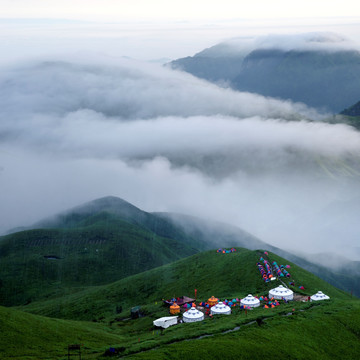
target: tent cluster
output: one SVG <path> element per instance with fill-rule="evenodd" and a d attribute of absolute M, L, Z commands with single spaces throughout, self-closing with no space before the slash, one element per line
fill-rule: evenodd
<path fill-rule="evenodd" d="M 281 270 L 278 264 L 276 264 L 278 263 L 274 261 L 272 264 L 275 271 L 278 277 L 283 277 L 284 275 Z"/>
<path fill-rule="evenodd" d="M 261 274 L 263 279 L 265 282 L 269 282 L 273 276 L 272 272 L 271 267 L 269 264 L 269 262 L 262 257 L 259 259 L 263 262 L 264 266 L 259 261 L 257 264 L 259 270 Z"/>
<path fill-rule="evenodd" d="M 287 270 L 283 269 L 282 270 L 283 274 L 287 277 L 290 278 L 291 275 L 290 274 Z"/>
<path fill-rule="evenodd" d="M 226 300 L 228 299 L 223 300 L 223 303 L 229 306 L 229 307 L 233 307 L 237 306 L 238 302 L 239 304 L 240 299 L 236 298 L 231 299 L 233 300 Z"/>
<path fill-rule="evenodd" d="M 235 248 L 227 249 L 229 250 L 225 249 L 221 249 L 221 248 L 217 250 L 217 253 L 229 253 L 236 252 L 236 249 Z"/>
<path fill-rule="evenodd" d="M 264 308 L 273 308 L 280 305 L 279 301 L 277 299 L 271 298 L 270 300 L 266 298 L 267 299 L 263 307 Z"/>
<path fill-rule="evenodd" d="M 280 266 L 277 264 L 278 263 L 274 261 L 272 264 L 275 271 L 279 277 L 283 277 L 285 276 L 289 278 L 290 276 L 289 272 L 284 268 L 290 268 L 290 265 L 285 265 L 287 266 L 281 265 Z"/>
<path fill-rule="evenodd" d="M 207 315 L 211 312 L 212 312 L 213 307 L 216 306 L 221 303 L 230 308 L 233 307 L 235 307 L 240 300 L 236 298 L 235 300 L 235 298 L 231 300 L 226 299 L 221 302 L 219 302 L 219 299 L 212 296 L 213 297 L 209 298 L 207 302 L 202 302 L 199 304 L 200 306 L 205 308 L 206 310 L 206 315 Z"/>
<path fill-rule="evenodd" d="M 194 303 L 185 303 L 184 305 L 183 303 L 183 308 L 186 309 L 190 309 L 192 307 L 196 307 L 196 304 Z"/>
<path fill-rule="evenodd" d="M 264 309 L 274 308 L 280 305 L 280 299 L 286 303 L 290 300 L 293 300 L 293 292 L 281 285 L 280 286 L 269 291 L 269 297 L 264 296 L 256 297 L 250 294 L 246 297 L 240 300 L 239 299 L 226 300 L 218 302 L 218 299 L 213 296 L 205 303 L 205 302 L 200 303 L 200 306 L 206 307 L 206 315 L 211 314 L 210 316 L 215 315 L 231 315 L 231 307 L 236 306 L 239 301 L 240 301 L 240 309 L 251 309 L 260 306 L 260 301 L 264 301 L 263 306 Z M 189 308 L 183 315 L 183 320 L 185 323 L 201 321 L 204 320 L 204 313 L 196 308 L 196 303 L 186 304 Z M 166 328 L 177 323 L 177 316 L 170 317 L 165 317 L 158 319 L 152 323 L 156 326 Z M 319 291 L 311 297 L 311 301 L 317 301 L 330 299 L 330 297 Z M 174 302 L 170 307 L 170 311 L 175 310 L 178 314 L 180 311 L 180 307 Z"/>
<path fill-rule="evenodd" d="M 219 302 L 219 299 L 213 296 L 206 302 L 201 302 L 199 305 L 205 308 L 206 310 L 205 314 L 207 315 L 211 314 L 212 315 L 218 314 L 227 315 L 231 314 L 231 307 L 236 305 L 236 301 L 239 299 L 233 299 L 232 301 L 226 300 Z M 195 308 L 197 304 L 193 303 L 190 309 L 186 311 L 183 315 L 183 322 L 191 322 L 200 321 L 204 320 L 204 313 Z"/>

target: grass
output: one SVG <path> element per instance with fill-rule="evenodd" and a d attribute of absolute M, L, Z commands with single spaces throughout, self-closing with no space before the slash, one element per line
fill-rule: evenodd
<path fill-rule="evenodd" d="M 41 299 L 61 296 L 67 293 L 76 291 L 84 287 L 110 283 L 117 280 L 176 260 L 194 254 L 199 250 L 180 241 L 159 236 L 145 228 L 123 221 L 110 214 L 98 214 L 97 219 L 93 224 L 86 227 L 55 229 L 37 229 L 20 232 L 3 237 L 0 243 L 0 257 L 2 265 L 0 269 L 0 304 L 8 306 L 28 303 Z M 46 259 L 47 255 L 55 255 L 58 259 Z"/>
<path fill-rule="evenodd" d="M 53 319 L 48 318 L 25 313 L 4 307 L 0 307 L 0 347 L 1 359 L 63 359 L 67 353 L 67 346 L 70 344 L 83 344 L 82 352 L 88 355 L 95 353 L 104 351 L 110 344 L 117 344 L 124 339 L 118 334 L 113 334 L 110 330 L 99 324 L 87 322 Z"/>
<path fill-rule="evenodd" d="M 196 287 L 198 299 L 207 299 L 212 295 L 223 298 L 244 297 L 250 293 L 254 295 L 267 294 L 270 289 L 280 284 L 279 280 L 264 284 L 256 265 L 262 252 L 238 248 L 237 253 L 225 254 L 218 254 L 214 250 L 200 253 L 164 266 L 131 276 L 108 285 L 90 288 L 64 297 L 33 303 L 19 308 L 23 310 L 41 315 L 62 318 L 88 320 L 92 321 L 117 317 L 127 317 L 132 306 L 143 305 L 145 310 L 149 304 L 161 303 L 162 299 L 167 299 L 184 295 L 192 297 Z M 274 254 L 269 253 L 271 259 L 275 260 L 280 264 L 291 264 L 291 280 L 295 282 L 294 290 L 305 295 L 312 295 L 320 290 L 332 297 L 350 299 L 349 295 L 288 261 Z M 116 313 L 116 307 L 122 307 L 122 314 Z M 301 291 L 297 286 L 304 285 L 305 290 Z M 290 280 L 285 280 L 288 284 Z"/>
<path fill-rule="evenodd" d="M 359 301 L 348 303 L 345 307 L 340 303 L 321 304 L 304 312 L 295 312 L 293 316 L 286 317 L 282 316 L 274 316 L 266 320 L 262 326 L 255 324 L 244 326 L 238 331 L 227 334 L 221 334 L 199 340 L 187 341 L 165 345 L 149 351 L 129 355 L 128 358 L 135 359 L 203 359 L 207 358 L 216 359 L 256 359 L 274 357 L 282 359 L 357 359 L 360 349 L 360 332 Z"/>
<path fill-rule="evenodd" d="M 215 224 L 199 219 L 177 215 L 178 223 L 171 215 L 146 213 L 120 199 L 110 197 L 100 199 L 38 224 L 41 228 L 17 232 L 0 238 L 0 305 L 8 306 L 34 304 L 34 310 L 38 301 L 58 299 L 54 301 L 58 310 L 45 313 L 52 316 L 71 317 L 77 310 L 75 305 L 73 313 L 67 304 L 73 300 L 86 297 L 91 301 L 91 294 L 103 290 L 119 306 L 130 306 L 130 300 L 138 303 L 137 296 L 128 296 L 127 291 L 137 295 L 138 291 L 126 280 L 116 288 L 99 288 L 97 286 L 108 284 L 191 255 L 208 248 L 213 245 L 244 243 L 248 246 L 265 246 L 263 242 L 240 230 L 223 224 Z M 210 291 L 214 277 L 208 278 L 208 274 L 216 274 L 216 279 L 223 279 L 221 283 L 215 280 L 219 294 L 227 294 L 232 297 L 233 285 L 222 275 L 230 273 L 236 284 L 236 293 L 241 293 L 241 284 L 252 293 L 262 290 L 262 284 L 259 278 L 251 280 L 248 264 L 253 265 L 254 258 L 250 261 L 243 259 L 241 265 L 236 257 L 228 257 L 222 260 L 218 257 L 213 257 L 211 265 L 202 263 L 201 257 L 194 257 L 192 263 L 180 263 L 179 267 L 169 267 L 152 279 L 153 272 L 148 272 L 149 280 L 142 284 L 143 275 L 130 281 L 139 282 L 139 289 L 145 297 L 173 296 L 176 291 L 192 293 L 194 288 L 199 287 L 199 296 Z M 359 282 L 355 272 L 346 270 L 346 274 L 338 274 L 294 256 L 294 261 L 336 286 L 348 290 L 359 296 Z M 106 299 L 104 303 L 100 294 L 93 310 L 88 310 L 87 319 L 105 316 L 112 311 Z M 107 306 L 107 309 L 96 315 L 96 311 Z M 109 294 L 113 289 L 117 294 Z M 167 293 L 168 288 L 173 294 Z M 165 285 L 161 290 L 161 283 Z"/>
<path fill-rule="evenodd" d="M 173 326 L 161 332 L 153 327 L 153 319 L 168 315 L 168 309 L 162 305 L 161 299 L 184 295 L 192 296 L 194 288 L 198 288 L 198 300 L 205 300 L 212 295 L 222 298 L 243 297 L 250 293 L 262 295 L 279 283 L 264 283 L 257 268 L 256 263 L 263 252 L 238 249 L 237 253 L 221 254 L 211 251 L 197 254 L 170 264 L 135 275 L 111 284 L 88 289 L 64 297 L 30 304 L 20 308 L 38 314 L 74 319 L 78 321 L 49 318 L 12 309 L 0 308 L 2 334 L 6 334 L 0 343 L 0 348 L 6 360 L 15 354 L 17 359 L 31 359 L 62 358 L 69 343 L 84 343 L 85 358 L 94 358 L 100 356 L 110 347 L 122 348 L 121 355 L 128 358 L 163 359 L 197 358 L 230 359 L 236 356 L 241 359 L 266 357 L 274 353 L 280 358 L 313 358 L 317 351 L 320 359 L 342 358 L 349 359 L 359 351 L 360 327 L 360 301 L 333 287 L 310 273 L 271 253 L 268 258 L 282 264 L 291 264 L 292 281 L 305 287 L 304 294 L 309 295 L 321 289 L 332 298 L 328 302 L 293 302 L 270 309 L 259 308 L 246 312 L 235 307 L 231 316 L 216 316 L 212 319 L 207 318 L 202 322 Z M 146 316 L 137 319 L 130 319 L 130 307 L 140 305 Z M 224 334 L 228 330 L 241 326 L 240 330 Z M 262 326 L 257 326 L 256 319 L 264 319 Z M 122 306 L 122 313 L 117 313 L 116 306 Z M 283 316 L 294 310 L 294 316 Z M 212 335 L 201 339 L 196 338 L 205 335 Z"/>
<path fill-rule="evenodd" d="M 360 301 L 335 299 L 326 302 L 316 303 L 305 303 L 297 302 L 271 309 L 258 308 L 246 313 L 238 308 L 229 316 L 217 316 L 198 323 L 177 325 L 164 330 L 162 334 L 152 326 L 152 321 L 157 317 L 167 315 L 166 309 L 159 304 L 148 304 L 150 312 L 148 316 L 134 320 L 128 320 L 111 323 L 99 323 L 53 319 L 0 307 L 2 337 L 0 343 L 2 358 L 7 359 L 14 355 L 18 359 L 61 359 L 66 352 L 67 345 L 73 343 L 84 344 L 83 350 L 86 354 L 85 359 L 100 356 L 110 347 L 124 348 L 123 355 L 132 358 L 158 359 L 203 358 L 207 355 L 215 359 L 221 358 L 230 359 L 236 354 L 244 359 L 256 358 L 275 353 L 281 358 L 294 358 L 298 359 L 313 358 L 316 351 L 321 355 L 321 359 L 341 358 L 350 359 L 359 350 L 360 328 Z M 233 329 L 239 325 L 241 329 L 224 335 L 224 331 Z M 264 318 L 262 327 L 253 322 L 259 318 Z M 294 315 L 288 317 L 283 315 L 294 309 Z M 214 335 L 200 340 L 196 339 L 204 335 Z"/>

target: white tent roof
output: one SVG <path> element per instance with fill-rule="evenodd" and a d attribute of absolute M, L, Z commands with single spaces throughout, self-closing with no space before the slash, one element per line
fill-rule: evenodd
<path fill-rule="evenodd" d="M 194 307 L 193 307 L 187 311 L 183 314 L 183 318 L 184 322 L 189 322 L 200 321 L 204 320 L 204 314 L 200 311 L 198 310 Z"/>
<path fill-rule="evenodd" d="M 166 328 L 172 325 L 173 325 L 177 324 L 177 320 L 178 316 L 172 316 L 170 317 L 163 317 L 153 321 L 153 324 L 156 326 Z"/>
<path fill-rule="evenodd" d="M 269 293 L 269 297 L 273 297 L 277 299 L 279 299 L 284 298 L 288 300 L 292 300 L 293 298 L 293 291 L 290 289 L 284 287 L 284 286 L 281 285 L 276 288 L 270 290 Z"/>
<path fill-rule="evenodd" d="M 322 300 L 327 300 L 331 298 L 320 291 L 317 292 L 317 293 L 311 296 L 311 300 L 317 301 Z"/>
<path fill-rule="evenodd" d="M 258 307 L 260 304 L 260 300 L 254 297 L 253 295 L 249 294 L 249 295 L 240 301 L 241 305 L 244 305 L 252 307 Z"/>
<path fill-rule="evenodd" d="M 231 314 L 231 308 L 222 302 L 219 302 L 219 303 L 212 307 L 211 308 L 211 314 L 224 314 L 228 315 Z"/>

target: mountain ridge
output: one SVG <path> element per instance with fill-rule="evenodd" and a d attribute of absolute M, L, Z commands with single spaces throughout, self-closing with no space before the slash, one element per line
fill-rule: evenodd
<path fill-rule="evenodd" d="M 0 237 L 0 256 L 2 263 L 0 270 L 0 303 L 4 305 L 19 305 L 47 298 L 52 298 L 79 291 L 84 287 L 103 285 L 137 273 L 181 259 L 205 250 L 223 247 L 245 247 L 252 250 L 261 249 L 270 250 L 292 261 L 342 289 L 360 296 L 360 284 L 356 275 L 357 263 L 352 271 L 345 267 L 343 271 L 338 272 L 270 245 L 234 226 L 185 215 L 162 213 L 147 213 L 125 201 L 114 197 L 105 197 L 79 206 L 62 213 L 58 216 L 36 223 L 44 226 Z"/>
<path fill-rule="evenodd" d="M 197 53 L 192 57 L 181 58 L 168 63 L 173 68 L 188 72 L 196 76 L 221 85 L 227 85 L 235 90 L 253 92 L 267 96 L 304 103 L 321 111 L 337 113 L 358 100 L 359 94 L 357 85 L 360 80 L 360 53 L 357 49 L 348 50 L 340 49 L 334 50 L 314 49 L 308 50 L 299 48 L 289 49 L 282 49 L 274 45 L 270 46 L 265 43 L 242 52 L 236 49 L 236 45 L 221 43 Z M 229 50 L 233 45 L 233 53 Z"/>

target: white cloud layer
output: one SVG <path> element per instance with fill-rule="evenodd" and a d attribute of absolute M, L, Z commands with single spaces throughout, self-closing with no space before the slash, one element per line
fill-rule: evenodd
<path fill-rule="evenodd" d="M 65 208 L 105 195 L 119 196 L 149 211 L 177 211 L 217 219 L 235 224 L 271 243 L 284 248 L 299 248 L 336 250 L 345 240 L 349 248 L 356 246 L 359 226 L 354 223 L 352 215 L 360 195 L 359 177 L 360 133 L 344 125 L 331 125 L 321 122 L 308 122 L 309 118 L 319 120 L 321 116 L 305 106 L 219 88 L 189 75 L 142 63 L 125 61 L 110 64 L 99 61 L 73 61 L 27 63 L 13 68 L 3 68 L 0 77 L 0 94 L 3 104 L 0 110 L 0 186 L 1 229 L 28 224 Z M 341 203 L 343 226 L 338 224 L 337 205 Z"/>

